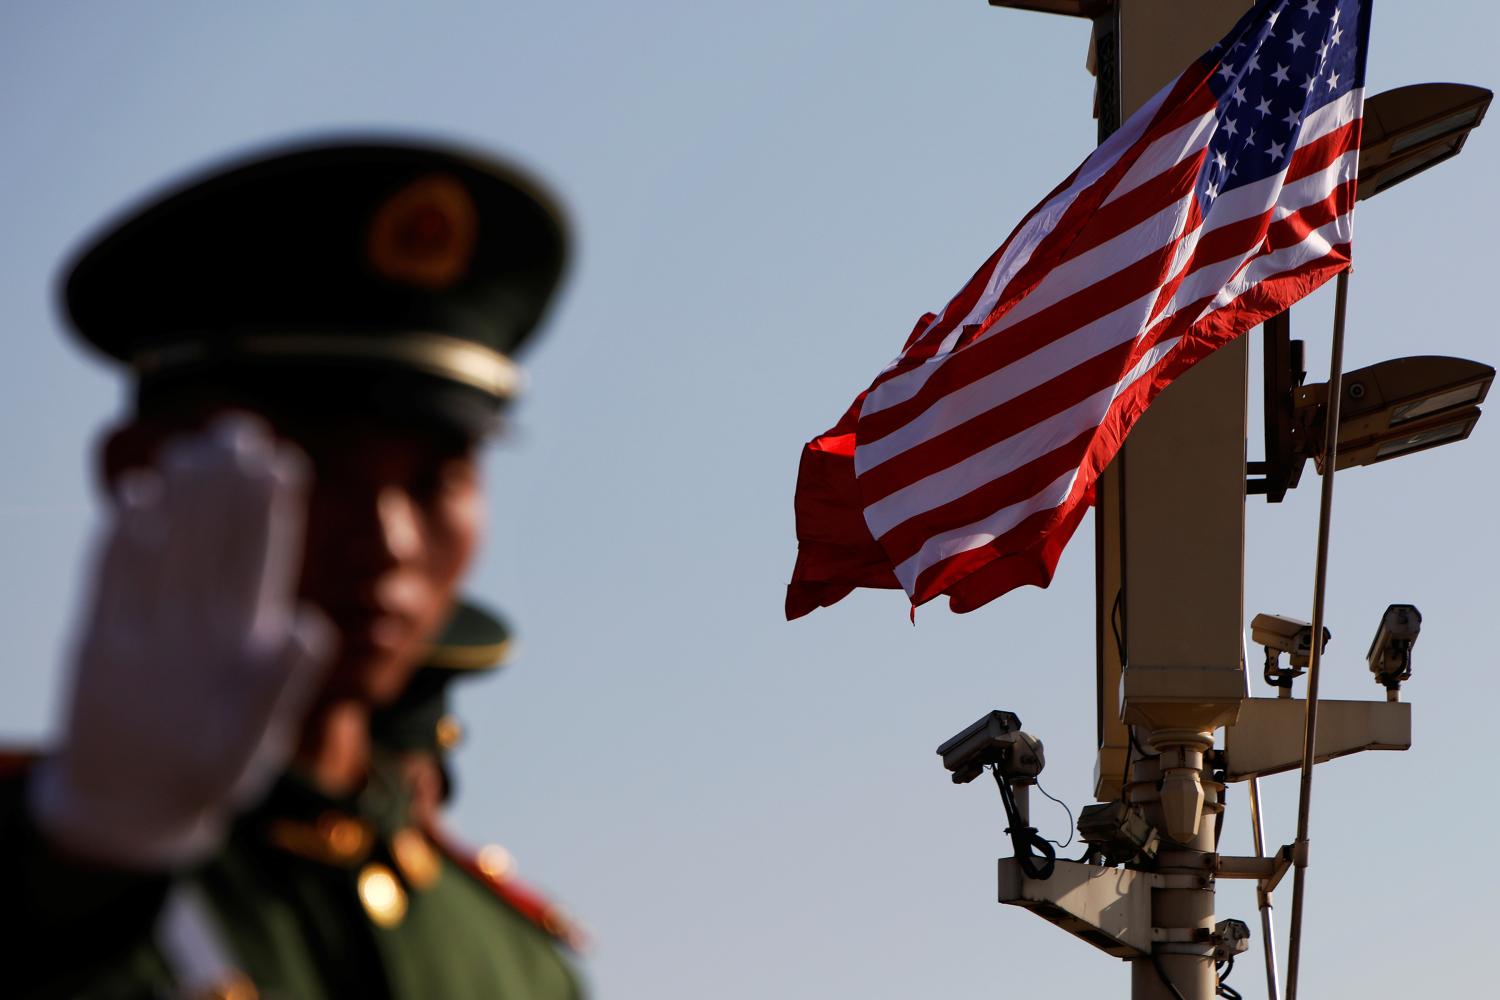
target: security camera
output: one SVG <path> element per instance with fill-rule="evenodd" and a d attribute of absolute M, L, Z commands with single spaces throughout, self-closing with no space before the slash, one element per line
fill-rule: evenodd
<path fill-rule="evenodd" d="M 1080 810 L 1077 826 L 1081 839 L 1089 845 L 1091 855 L 1110 866 L 1130 863 L 1143 856 L 1151 858 L 1156 855 L 1160 841 L 1159 832 L 1146 820 L 1139 807 L 1116 800 L 1108 803 L 1097 803 L 1085 806 Z"/>
<path fill-rule="evenodd" d="M 1021 731 L 1021 721 L 1015 713 L 994 710 L 941 745 L 936 750 L 943 758 L 944 766 L 953 773 L 953 783 L 966 783 L 979 776 L 986 765 L 994 765 L 1005 779 L 1026 781 L 1039 775 L 1045 764 L 1041 740 Z"/>
<path fill-rule="evenodd" d="M 1416 607 L 1408 604 L 1392 604 L 1384 613 L 1367 655 L 1368 666 L 1378 682 L 1387 688 L 1388 700 L 1396 700 L 1402 682 L 1410 678 L 1411 672 L 1411 652 L 1420 631 L 1422 616 Z"/>
<path fill-rule="evenodd" d="M 1243 921 L 1229 917 L 1216 923 L 1212 939 L 1214 946 L 1214 957 L 1216 962 L 1221 964 L 1232 960 L 1235 956 L 1248 950 L 1251 933 L 1249 926 Z"/>
<path fill-rule="evenodd" d="M 1313 629 L 1310 623 L 1284 616 L 1263 613 L 1256 616 L 1251 623 L 1252 641 L 1265 647 L 1266 653 L 1264 676 L 1267 682 L 1277 687 L 1289 690 L 1293 680 L 1303 672 L 1311 661 Z M 1331 639 L 1331 631 L 1323 627 L 1323 650 Z M 1283 652 L 1287 655 L 1290 667 L 1285 669 L 1280 666 L 1280 656 Z"/>

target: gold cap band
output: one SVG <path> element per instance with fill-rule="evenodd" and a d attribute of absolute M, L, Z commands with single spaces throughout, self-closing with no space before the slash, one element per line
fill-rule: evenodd
<path fill-rule="evenodd" d="M 500 665 L 510 656 L 510 639 L 496 644 L 479 646 L 447 646 L 435 644 L 431 646 L 422 662 L 424 666 L 450 670 L 483 670 Z"/>
<path fill-rule="evenodd" d="M 523 389 L 524 377 L 520 368 L 503 354 L 477 343 L 444 334 L 416 332 L 399 335 L 315 334 L 260 334 L 177 341 L 157 346 L 135 355 L 131 364 L 143 378 L 214 359 L 252 358 L 263 359 L 349 360 L 393 363 L 475 388 L 501 399 L 509 399 Z"/>

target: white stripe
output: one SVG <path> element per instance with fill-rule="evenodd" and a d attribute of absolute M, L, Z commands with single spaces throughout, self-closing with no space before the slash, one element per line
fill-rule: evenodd
<path fill-rule="evenodd" d="M 909 596 L 914 592 L 917 578 L 925 569 L 947 558 L 989 543 L 1035 513 L 1058 506 L 1066 500 L 1081 470 L 1074 468 L 1031 497 L 1006 507 L 977 522 L 930 537 L 918 551 L 895 568 L 895 573 Z M 1110 392 L 1111 401 L 1142 376 L 1156 367 L 1180 341 L 1176 339 L 1153 347 Z"/>
<path fill-rule="evenodd" d="M 873 536 L 879 538 L 898 525 L 931 509 L 961 498 L 1055 450 L 1101 420 L 1113 395 L 1113 386 L 1108 386 L 1074 405 L 890 494 L 864 508 L 864 518 Z"/>
<path fill-rule="evenodd" d="M 1127 171 L 1119 183 L 1101 204 L 1107 206 L 1185 160 L 1195 156 L 1207 146 L 1214 131 L 1217 109 L 1213 109 L 1196 119 L 1192 119 L 1172 132 L 1152 142 L 1137 161 Z"/>
<path fill-rule="evenodd" d="M 999 334 L 1066 298 L 1106 280 L 1179 239 L 1187 222 L 1192 196 L 1188 195 L 1123 233 L 1074 257 L 1063 260 L 1023 299 L 978 339 L 986 339 Z"/>
<path fill-rule="evenodd" d="M 986 545 L 1037 512 L 1057 507 L 1065 501 L 1079 474 L 1078 468 L 1067 472 L 1032 497 L 1002 509 L 989 517 L 966 527 L 931 537 L 918 552 L 895 568 L 895 574 L 909 596 L 914 593 L 918 575 L 928 567 L 946 558 Z"/>
<path fill-rule="evenodd" d="M 1155 288 L 1147 295 L 1058 339 L 979 380 L 945 395 L 920 415 L 881 438 L 867 442 L 859 440 L 855 450 L 856 475 L 861 475 L 886 461 L 1079 366 L 1097 354 L 1136 337 L 1157 295 Z"/>
<path fill-rule="evenodd" d="M 1258 283 L 1328 255 L 1333 245 L 1348 242 L 1352 225 L 1352 213 L 1346 213 L 1311 233 L 1298 244 L 1261 257 L 1255 260 L 1230 282 L 1226 284 L 1204 315 L 1228 305 Z"/>
<path fill-rule="evenodd" d="M 1335 131 L 1356 118 L 1361 117 L 1365 92 L 1364 88 L 1354 88 L 1340 98 L 1321 107 L 1306 116 L 1302 124 L 1297 143 L 1299 148 Z"/>

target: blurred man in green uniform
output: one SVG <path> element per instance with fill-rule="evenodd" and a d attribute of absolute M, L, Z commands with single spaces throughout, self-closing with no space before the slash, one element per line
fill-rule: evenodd
<path fill-rule="evenodd" d="M 19 996 L 450 997 L 577 997 L 579 984 L 543 921 L 504 895 L 484 870 L 441 849 L 399 753 L 374 739 L 371 720 L 404 696 L 437 635 L 453 622 L 456 593 L 479 539 L 483 510 L 476 451 L 521 380 L 510 354 L 535 329 L 562 269 L 565 233 L 550 199 L 512 170 L 478 155 L 430 145 L 376 141 L 288 149 L 209 174 L 159 198 L 109 230 L 79 257 L 65 285 L 68 314 L 84 340 L 134 373 L 135 413 L 105 440 L 101 468 L 112 504 L 75 650 L 63 745 L 54 753 L 11 769 L 0 796 L 0 857 L 9 868 L 7 988 Z"/>

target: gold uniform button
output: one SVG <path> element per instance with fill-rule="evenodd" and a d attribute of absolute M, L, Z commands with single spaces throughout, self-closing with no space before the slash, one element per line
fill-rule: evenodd
<path fill-rule="evenodd" d="M 393 928 L 399 925 L 407 912 L 408 900 L 405 892 L 393 872 L 383 864 L 373 863 L 367 865 L 360 871 L 357 882 L 357 891 L 362 904 L 371 921 L 382 928 Z"/>
<path fill-rule="evenodd" d="M 411 886 L 418 890 L 425 890 L 436 882 L 441 872 L 441 866 L 436 852 L 422 834 L 411 828 L 403 828 L 392 835 L 391 850 L 397 865 Z"/>
<path fill-rule="evenodd" d="M 464 734 L 463 727 L 459 720 L 453 715 L 443 715 L 436 724 L 435 738 L 438 748 L 445 751 L 450 751 L 456 748 L 462 741 Z"/>
<path fill-rule="evenodd" d="M 351 862 L 367 853 L 374 835 L 368 825 L 352 817 L 330 812 L 318 817 L 317 830 L 329 855 L 342 862 Z"/>

